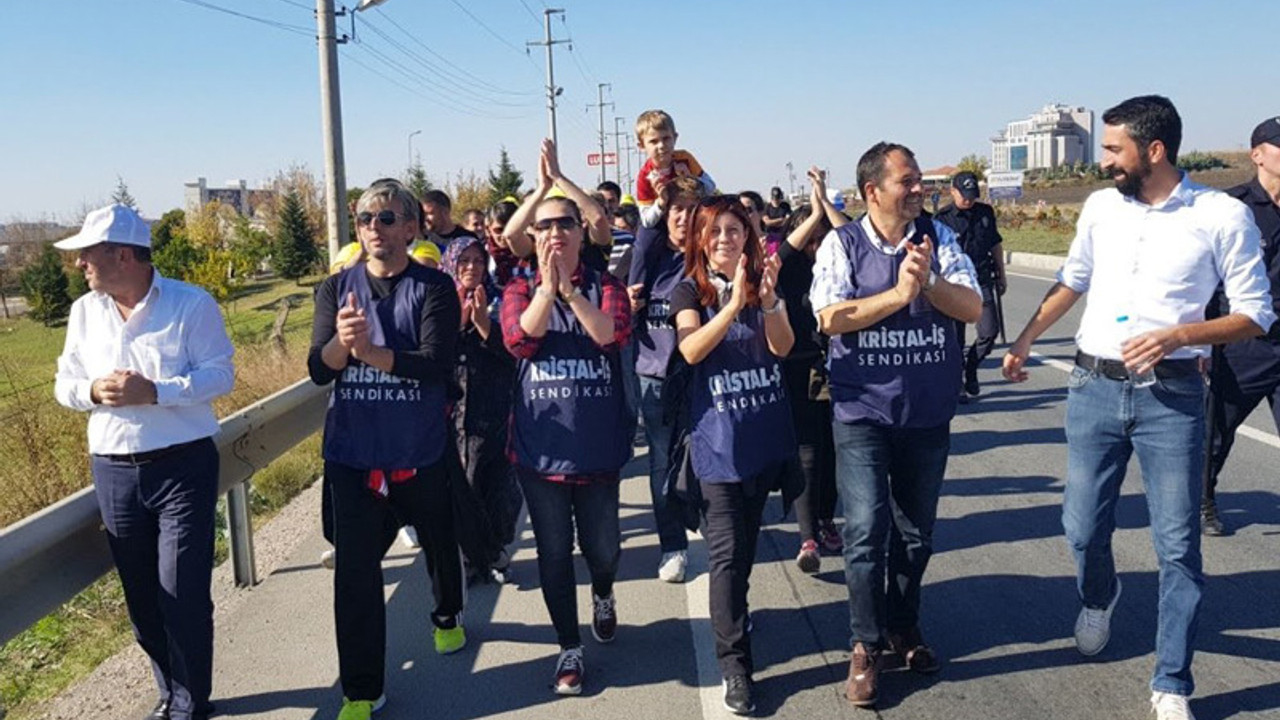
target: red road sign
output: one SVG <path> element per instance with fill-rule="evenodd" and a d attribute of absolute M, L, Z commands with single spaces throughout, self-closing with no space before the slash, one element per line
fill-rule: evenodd
<path fill-rule="evenodd" d="M 618 165 L 617 154 L 612 152 L 606 152 L 603 157 L 603 165 Z M 599 166 L 601 163 L 601 153 L 589 153 L 587 157 L 588 166 Z"/>

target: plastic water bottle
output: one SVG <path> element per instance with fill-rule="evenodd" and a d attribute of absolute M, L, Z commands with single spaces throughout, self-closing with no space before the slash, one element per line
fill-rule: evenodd
<path fill-rule="evenodd" d="M 1154 367 L 1149 368 L 1143 372 L 1138 372 L 1134 368 L 1126 366 L 1130 381 L 1135 388 L 1144 388 L 1155 384 L 1156 378 L 1154 371 Z M 1117 321 L 1125 331 L 1125 336 L 1128 340 L 1140 334 L 1137 328 L 1128 315 L 1122 315 L 1117 317 Z"/>

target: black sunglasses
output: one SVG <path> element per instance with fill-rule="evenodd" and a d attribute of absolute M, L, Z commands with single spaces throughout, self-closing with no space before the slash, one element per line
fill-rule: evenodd
<path fill-rule="evenodd" d="M 581 220 L 570 216 L 559 216 L 561 217 L 547 218 L 537 221 L 532 225 L 536 231 L 543 232 L 549 231 L 553 226 L 558 228 L 563 231 L 568 231 L 581 225 Z"/>
<path fill-rule="evenodd" d="M 375 217 L 383 226 L 394 226 L 401 216 L 391 210 L 384 210 L 375 214 L 367 211 L 358 213 L 356 217 L 357 223 L 361 226 L 371 226 Z"/>

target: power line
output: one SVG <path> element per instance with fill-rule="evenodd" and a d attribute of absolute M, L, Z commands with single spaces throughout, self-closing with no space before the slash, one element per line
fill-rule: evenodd
<path fill-rule="evenodd" d="M 344 56 L 374 74 L 416 95 L 462 114 L 483 118 L 504 120 L 521 119 L 529 115 L 499 115 L 471 105 L 460 99 L 447 96 L 436 92 L 426 91 L 421 87 L 413 87 L 400 80 L 393 78 L 361 61 L 350 52 L 344 51 Z M 383 53 L 366 44 L 360 44 L 359 47 L 383 64 L 405 77 L 408 81 L 421 85 L 430 85 L 429 80 L 408 69 Z"/>
<path fill-rule="evenodd" d="M 207 2 L 203 0 L 178 0 L 181 2 L 223 13 L 269 26 L 292 33 L 314 38 L 315 34 L 314 30 L 301 26 L 284 23 L 246 14 Z"/>
<path fill-rule="evenodd" d="M 495 38 L 514 51 L 520 54 L 526 54 L 523 50 L 504 38 L 481 20 L 457 0 L 451 0 L 458 8 Z"/>
<path fill-rule="evenodd" d="M 424 81 L 446 92 L 455 92 L 468 96 L 474 101 L 486 104 L 508 107 L 528 107 L 535 101 L 525 100 L 518 102 L 510 102 L 498 100 L 482 95 L 468 84 L 456 80 L 444 73 L 434 64 L 393 38 L 366 19 L 360 18 L 361 23 L 393 47 L 431 72 L 439 75 L 436 79 Z M 450 84 L 453 89 L 442 87 L 439 82 Z M 356 43 L 365 44 L 358 37 Z"/>
<path fill-rule="evenodd" d="M 415 35 L 404 28 L 388 15 L 381 8 L 377 8 L 378 14 L 389 23 L 427 52 L 473 81 L 488 88 L 493 92 L 503 94 L 527 96 L 528 95 L 537 96 L 542 93 L 531 91 L 517 91 L 505 89 L 492 84 L 478 77 L 452 62 L 448 58 L 433 50 L 423 42 Z"/>
<path fill-rule="evenodd" d="M 537 13 L 534 12 L 524 0 L 519 0 L 520 3 L 529 14 L 536 24 L 541 25 L 541 21 L 542 22 Z"/>
<path fill-rule="evenodd" d="M 279 1 L 292 6 L 307 10 L 314 13 L 315 9 L 315 6 L 311 6 L 294 0 L 279 0 Z"/>

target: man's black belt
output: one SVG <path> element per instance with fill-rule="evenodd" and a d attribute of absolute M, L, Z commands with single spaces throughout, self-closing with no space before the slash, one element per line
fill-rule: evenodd
<path fill-rule="evenodd" d="M 191 448 L 209 438 L 201 438 L 196 440 L 138 453 L 110 454 L 98 454 L 98 456 L 111 461 L 138 465 L 153 462 L 167 456 L 175 454 Z"/>
<path fill-rule="evenodd" d="M 1080 367 L 1086 369 L 1113 380 L 1127 380 L 1130 374 L 1123 361 L 1098 358 L 1078 350 L 1075 357 L 1075 364 Z M 1199 363 L 1197 359 L 1168 359 L 1162 360 L 1155 366 L 1155 375 L 1159 378 L 1176 378 L 1199 374 Z"/>

